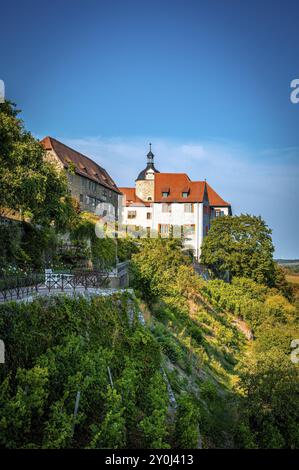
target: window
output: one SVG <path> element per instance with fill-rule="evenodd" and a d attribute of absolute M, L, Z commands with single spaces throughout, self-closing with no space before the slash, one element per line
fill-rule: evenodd
<path fill-rule="evenodd" d="M 94 191 L 96 190 L 96 183 L 95 183 L 91 181 L 89 181 L 89 190 Z"/>
<path fill-rule="evenodd" d="M 192 237 L 195 233 L 195 225 L 193 224 L 189 224 L 191 225 L 185 225 L 183 226 L 184 236 L 187 237 Z"/>
<path fill-rule="evenodd" d="M 96 205 L 96 198 L 90 196 L 86 196 L 86 203 L 87 205 L 91 205 L 93 207 L 97 206 Z M 80 201 L 81 199 L 81 194 L 80 196 Z"/>
<path fill-rule="evenodd" d="M 165 203 L 164 203 L 162 205 L 162 211 L 163 213 L 167 213 L 171 212 L 171 204 Z"/>
<path fill-rule="evenodd" d="M 152 215 L 150 212 L 147 212 L 147 220 L 150 220 Z"/>
<path fill-rule="evenodd" d="M 224 216 L 224 211 L 219 210 L 221 209 L 216 209 L 215 212 L 215 216 L 218 217 Z"/>
<path fill-rule="evenodd" d="M 163 191 L 162 193 L 162 197 L 168 197 L 169 195 L 169 191 Z"/>
<path fill-rule="evenodd" d="M 80 194 L 80 202 L 83 202 L 83 194 Z"/>
<path fill-rule="evenodd" d="M 136 211 L 128 211 L 128 219 L 131 219 L 136 218 Z"/>
<path fill-rule="evenodd" d="M 182 192 L 182 196 L 183 198 L 187 198 L 188 196 L 188 192 Z"/>
<path fill-rule="evenodd" d="M 184 212 L 189 213 L 193 213 L 194 211 L 194 204 L 190 203 L 185 203 L 184 206 Z"/>
<path fill-rule="evenodd" d="M 159 224 L 159 233 L 163 236 L 168 236 L 169 232 L 169 224 Z"/>

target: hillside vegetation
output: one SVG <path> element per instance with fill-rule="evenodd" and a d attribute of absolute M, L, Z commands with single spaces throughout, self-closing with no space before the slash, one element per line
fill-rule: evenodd
<path fill-rule="evenodd" d="M 8 303 L 0 306 L 0 335 L 6 345 L 6 364 L 0 369 L 0 442 L 2 447 L 65 448 L 130 448 L 297 447 L 299 442 L 297 419 L 299 410 L 298 393 L 298 366 L 290 361 L 290 341 L 298 335 L 298 310 L 275 289 L 258 284 L 252 280 L 235 278 L 231 285 L 218 280 L 205 282 L 195 274 L 188 258 L 182 253 L 178 241 L 144 240 L 132 258 L 131 278 L 134 290 L 105 297 L 40 299 L 30 303 Z M 78 391 L 80 396 L 77 418 L 73 418 Z"/>
<path fill-rule="evenodd" d="M 7 302 L 0 305 L 0 338 L 5 344 L 5 364 L 0 364 L 0 447 L 8 448 L 299 448 L 299 406 L 298 355 L 291 345 L 299 337 L 298 322 L 299 300 L 298 289 L 286 282 L 285 273 L 273 260 L 274 249 L 269 228 L 260 217 L 245 215 L 216 218 L 202 246 L 202 259 L 214 280 L 204 281 L 195 273 L 189 257 L 183 253 L 181 242 L 176 240 L 98 239 L 95 234 L 95 216 L 79 213 L 78 203 L 69 196 L 66 176 L 44 161 L 44 149 L 25 129 L 14 105 L 6 101 L 0 105 L 0 215 L 17 213 L 22 222 L 0 227 L 0 275 L 12 278 L 48 267 L 65 270 L 86 269 L 109 270 L 116 260 L 131 260 L 131 290 L 107 296 L 42 298 L 26 303 Z"/>
<path fill-rule="evenodd" d="M 299 439 L 297 420 L 299 415 L 299 398 L 298 365 L 291 361 L 291 341 L 299 337 L 298 322 L 298 309 L 277 288 L 271 288 L 247 278 L 234 278 L 231 284 L 218 280 L 205 282 L 197 277 L 189 263 L 180 250 L 177 242 L 161 240 L 143 242 L 143 249 L 133 256 L 133 268 L 135 276 L 135 286 L 148 303 L 151 314 L 149 321 L 151 328 L 161 345 L 168 362 L 170 383 L 179 394 L 185 391 L 192 394 L 193 401 L 199 412 L 199 427 L 204 447 L 247 447 L 251 448 L 298 447 Z"/>

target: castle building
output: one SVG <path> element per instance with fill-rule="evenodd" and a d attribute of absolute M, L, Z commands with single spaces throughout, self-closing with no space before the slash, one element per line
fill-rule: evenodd
<path fill-rule="evenodd" d="M 60 170 L 66 169 L 69 190 L 71 194 L 78 202 L 82 211 L 95 212 L 97 205 L 102 202 L 110 203 L 114 206 L 116 214 L 118 213 L 118 204 L 121 194 L 115 183 L 106 170 L 88 157 L 58 141 L 58 140 L 48 136 L 40 141 L 46 151 L 46 158 L 57 166 L 56 167 Z"/>
<path fill-rule="evenodd" d="M 125 187 L 119 188 L 123 196 L 121 213 L 122 224 L 133 231 L 137 231 L 141 228 L 146 230 L 150 236 L 158 236 L 167 237 L 171 234 L 176 237 L 183 237 L 185 249 L 191 250 L 196 259 L 200 259 L 202 241 L 209 231 L 211 220 L 216 217 L 231 215 L 231 205 L 222 199 L 206 181 L 191 181 L 186 173 L 161 173 L 155 168 L 154 159 L 150 143 L 150 149 L 147 155 L 147 164 L 145 169 L 140 172 L 135 182 L 135 187 Z"/>

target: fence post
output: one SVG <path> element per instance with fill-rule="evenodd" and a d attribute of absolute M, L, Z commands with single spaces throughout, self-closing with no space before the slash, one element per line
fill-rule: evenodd
<path fill-rule="evenodd" d="M 74 433 L 75 429 L 76 419 L 78 411 L 80 398 L 80 391 L 77 391 L 76 399 L 75 404 L 73 416 L 73 422 L 71 438 L 73 438 Z"/>
<path fill-rule="evenodd" d="M 107 367 L 109 378 L 112 388 L 114 388 L 112 377 L 111 370 L 110 372 L 110 368 L 109 366 Z"/>

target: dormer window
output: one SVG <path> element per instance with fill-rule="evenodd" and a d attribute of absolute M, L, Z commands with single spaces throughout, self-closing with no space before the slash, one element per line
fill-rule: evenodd
<path fill-rule="evenodd" d="M 182 190 L 182 198 L 186 198 L 188 197 L 190 192 L 190 188 L 186 187 L 185 186 Z"/>
<path fill-rule="evenodd" d="M 166 188 L 162 188 L 162 197 L 168 197 L 170 193 L 170 188 L 168 187 L 164 187 Z"/>
<path fill-rule="evenodd" d="M 87 169 L 80 161 L 79 163 L 79 167 L 81 171 L 83 171 L 87 173 Z"/>

